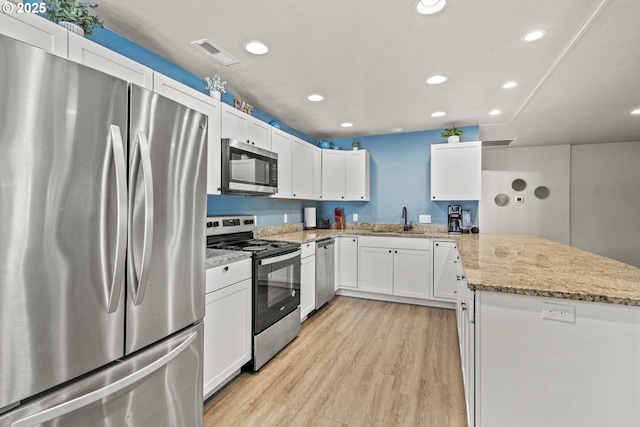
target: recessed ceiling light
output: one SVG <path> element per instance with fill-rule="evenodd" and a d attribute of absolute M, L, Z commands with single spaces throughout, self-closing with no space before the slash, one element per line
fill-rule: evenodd
<path fill-rule="evenodd" d="M 632 111 L 631 110 L 631 114 L 636 115 L 640 115 L 640 108 L 638 109 L 636 109 Z"/>
<path fill-rule="evenodd" d="M 497 115 L 501 114 L 501 110 L 495 109 L 489 112 L 490 115 Z"/>
<path fill-rule="evenodd" d="M 269 49 L 267 45 L 262 42 L 258 41 L 249 41 L 245 43 L 244 42 L 244 47 L 248 52 L 253 54 L 256 55 L 263 55 L 269 52 Z"/>
<path fill-rule="evenodd" d="M 441 75 L 436 75 L 429 77 L 426 81 L 426 83 L 431 84 L 439 84 L 447 81 L 448 79 L 448 77 Z"/>
<path fill-rule="evenodd" d="M 524 41 L 533 41 L 538 40 L 546 35 L 546 32 L 542 30 L 537 30 L 529 33 L 523 36 L 522 39 Z"/>
<path fill-rule="evenodd" d="M 512 81 L 511 81 L 504 83 L 502 86 L 502 88 L 507 89 L 513 88 L 517 86 L 517 83 Z"/>
<path fill-rule="evenodd" d="M 446 6 L 447 2 L 446 0 L 421 0 L 417 2 L 416 8 L 417 12 L 424 15 L 429 15 L 434 14 L 439 12 Z"/>
<path fill-rule="evenodd" d="M 442 117 L 446 115 L 446 112 L 438 111 L 433 113 L 430 115 L 433 117 Z"/>
<path fill-rule="evenodd" d="M 343 127 L 352 127 L 353 125 L 354 124 L 349 122 L 345 122 L 340 125 Z"/>
<path fill-rule="evenodd" d="M 321 95 L 317 94 L 311 94 L 313 95 L 309 95 L 307 98 L 309 101 L 316 102 L 322 101 L 325 98 Z"/>
<path fill-rule="evenodd" d="M 400 132 L 404 129 L 402 128 L 396 127 L 398 128 L 394 128 L 390 129 L 392 133 L 393 132 Z"/>

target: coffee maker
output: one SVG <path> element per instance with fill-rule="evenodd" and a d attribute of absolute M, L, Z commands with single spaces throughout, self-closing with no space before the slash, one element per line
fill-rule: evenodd
<path fill-rule="evenodd" d="M 459 205 L 448 205 L 448 230 L 449 234 L 462 234 L 462 207 Z"/>

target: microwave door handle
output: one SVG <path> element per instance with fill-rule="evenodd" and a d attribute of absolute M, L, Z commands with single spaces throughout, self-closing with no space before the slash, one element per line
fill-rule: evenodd
<path fill-rule="evenodd" d="M 294 258 L 299 255 L 301 254 L 301 249 L 296 250 L 296 251 L 282 255 L 273 257 L 266 258 L 259 261 L 260 265 L 263 266 L 269 265 L 290 259 Z"/>
<path fill-rule="evenodd" d="M 129 194 L 129 227 L 133 227 L 133 214 L 135 194 L 135 188 L 136 178 L 138 174 L 139 166 L 142 165 L 142 173 L 144 184 L 144 207 L 145 211 L 144 224 L 144 230 L 142 254 L 142 259 L 139 271 L 139 278 L 136 268 L 133 253 L 133 233 L 131 229 L 129 232 L 129 257 L 130 275 L 134 304 L 138 305 L 142 303 L 148 282 L 149 268 L 153 239 L 154 218 L 153 209 L 154 204 L 153 185 L 149 145 L 145 133 L 138 132 L 134 145 L 130 176 L 130 182 L 131 188 Z"/>
<path fill-rule="evenodd" d="M 113 154 L 115 171 L 117 211 L 115 259 L 112 272 L 111 286 L 107 293 L 107 313 L 116 312 L 124 280 L 127 240 L 127 226 L 128 221 L 127 204 L 126 161 L 124 151 L 124 146 L 119 126 L 111 124 L 107 143 Z M 103 180 L 103 207 L 100 221 L 102 225 L 100 241 L 104 244 L 107 240 L 106 235 L 107 231 L 105 227 L 107 223 L 106 213 L 106 198 L 108 194 L 108 174 L 109 168 L 105 166 Z M 109 262 L 103 258 L 103 266 L 107 266 Z M 107 153 L 106 160 L 110 164 L 110 157 Z M 105 276 L 104 283 L 108 283 L 109 279 Z M 103 269 L 106 275 L 108 267 Z M 104 256 L 107 251 L 102 251 Z"/>

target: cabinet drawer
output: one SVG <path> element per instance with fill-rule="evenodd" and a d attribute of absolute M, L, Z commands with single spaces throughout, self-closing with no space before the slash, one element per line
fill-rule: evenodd
<path fill-rule="evenodd" d="M 303 243 L 301 246 L 302 251 L 301 256 L 301 258 L 305 258 L 309 256 L 315 255 L 315 252 L 316 246 L 315 242 L 306 242 L 308 243 Z"/>
<path fill-rule="evenodd" d="M 246 259 L 244 260 L 238 261 L 225 265 L 212 268 L 206 270 L 206 293 L 209 293 L 246 279 L 250 279 L 252 275 L 252 259 Z"/>
<path fill-rule="evenodd" d="M 430 250 L 430 240 L 426 238 L 410 237 L 411 238 L 398 237 L 376 236 L 361 236 L 359 239 L 359 246 L 361 247 L 365 246 L 372 247 L 396 249 L 407 249 L 426 250 Z"/>

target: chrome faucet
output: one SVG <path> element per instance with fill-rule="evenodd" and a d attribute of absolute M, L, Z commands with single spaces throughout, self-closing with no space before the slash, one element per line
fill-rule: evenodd
<path fill-rule="evenodd" d="M 407 223 L 408 218 L 407 211 L 406 207 L 403 207 L 402 210 L 402 219 L 404 219 L 403 231 L 409 231 L 412 227 L 412 225 Z"/>

